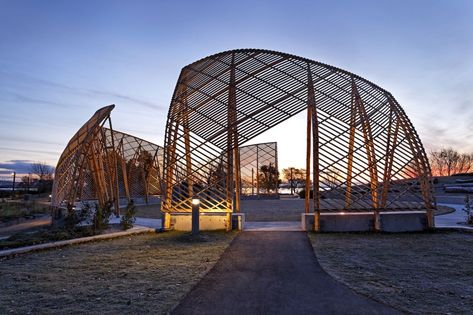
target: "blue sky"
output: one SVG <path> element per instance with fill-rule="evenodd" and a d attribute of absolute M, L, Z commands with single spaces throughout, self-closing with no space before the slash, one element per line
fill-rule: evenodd
<path fill-rule="evenodd" d="M 112 115 L 114 128 L 162 145 L 168 106 L 180 69 L 191 62 L 211 54 L 234 48 L 263 48 L 291 53 L 346 69 L 380 85 L 394 95 L 412 120 L 427 150 L 448 146 L 469 152 L 473 150 L 473 1 L 412 0 L 384 1 L 157 1 L 46 1 L 0 0 L 0 175 L 8 173 L 17 166 L 23 168 L 28 161 L 44 161 L 54 166 L 65 145 L 80 126 L 100 107 L 113 103 L 117 105 Z M 304 139 L 283 131 L 305 132 L 300 122 L 305 117 L 296 117 L 255 141 L 279 141 L 280 166 L 303 166 Z M 300 159 L 294 159 L 294 150 L 301 149 Z"/>

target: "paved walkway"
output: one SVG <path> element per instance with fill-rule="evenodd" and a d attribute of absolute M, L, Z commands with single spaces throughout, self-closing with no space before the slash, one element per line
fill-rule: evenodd
<path fill-rule="evenodd" d="M 172 314 L 398 314 L 397 311 L 363 296 L 357 294 L 332 278 L 322 270 L 316 259 L 308 239 L 304 232 L 249 232 L 245 231 L 238 235 L 214 267 L 175 309 Z"/>
<path fill-rule="evenodd" d="M 276 221 L 262 222 L 246 221 L 244 224 L 244 230 L 247 231 L 302 231 L 301 222 L 299 221 Z"/>
<path fill-rule="evenodd" d="M 146 218 L 140 217 L 136 217 L 136 221 L 135 221 L 134 225 L 145 227 L 153 228 L 158 230 L 162 228 L 162 220 L 160 219 Z M 110 220 L 110 224 L 119 224 L 121 219 L 121 215 L 118 219 L 114 216 L 111 216 Z"/>
<path fill-rule="evenodd" d="M 444 203 L 438 205 L 443 205 L 451 207 L 455 209 L 454 212 L 442 215 L 435 216 L 435 226 L 439 228 L 458 228 L 466 230 L 473 230 L 473 226 L 469 226 L 465 224 L 466 218 L 466 213 L 463 211 L 464 205 L 456 204 L 442 204 Z"/>
<path fill-rule="evenodd" d="M 7 238 L 11 235 L 18 233 L 27 231 L 43 227 L 49 226 L 51 223 L 51 215 L 45 215 L 34 219 L 28 220 L 21 223 L 8 226 L 0 228 L 0 238 Z"/>

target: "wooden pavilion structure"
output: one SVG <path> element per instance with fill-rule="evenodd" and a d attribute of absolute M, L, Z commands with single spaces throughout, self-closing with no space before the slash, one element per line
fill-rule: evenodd
<path fill-rule="evenodd" d="M 433 226 L 433 211 L 435 203 L 430 182 L 431 170 L 422 144 L 411 122 L 392 94 L 368 80 L 342 69 L 304 58 L 280 52 L 255 49 L 239 49 L 216 54 L 197 61 L 183 68 L 174 91 L 167 119 L 164 150 L 164 199 L 162 210 L 165 214 L 165 227 L 169 226 L 171 213 L 191 212 L 191 198 L 199 198 L 202 212 L 222 212 L 228 215 L 240 211 L 240 147 L 263 132 L 303 111 L 307 113 L 306 170 L 306 186 L 305 210 L 315 212 L 314 229 L 318 231 L 320 213 L 372 212 L 375 231 L 379 230 L 380 212 L 425 210 L 429 226 Z M 313 201 L 308 195 L 311 189 L 314 193 Z"/>
<path fill-rule="evenodd" d="M 104 206 L 108 201 L 114 205 L 115 214 L 119 214 L 120 203 L 129 201 L 133 198 L 143 198 L 147 204 L 151 196 L 160 196 L 162 191 L 162 162 L 163 148 L 155 144 L 125 133 L 113 130 L 110 115 L 115 105 L 111 105 L 99 109 L 77 132 L 68 143 L 59 160 L 56 168 L 52 196 L 52 207 L 57 210 L 68 205 L 74 205 L 76 201 L 96 201 L 100 206 Z"/>

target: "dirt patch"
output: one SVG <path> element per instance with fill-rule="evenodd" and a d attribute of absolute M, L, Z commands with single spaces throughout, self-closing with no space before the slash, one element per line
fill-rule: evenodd
<path fill-rule="evenodd" d="M 135 314 L 150 313 L 162 314 L 169 311 L 215 263 L 236 234 L 218 232 L 210 233 L 203 233 L 196 239 L 184 233 L 168 232 L 159 234 L 149 234 L 79 245 L 20 256 L 12 259 L 0 261 L 0 314 L 8 313 L 61 314 L 70 313 L 77 314 L 100 313 L 106 314 L 129 313 Z"/>
<path fill-rule="evenodd" d="M 452 232 L 437 232 L 431 233 L 383 234 L 309 234 L 318 259 L 323 268 L 336 279 L 344 283 L 356 291 L 406 312 L 426 314 L 470 313 L 473 308 L 473 288 L 472 284 L 473 268 L 473 237 L 472 233 Z"/>

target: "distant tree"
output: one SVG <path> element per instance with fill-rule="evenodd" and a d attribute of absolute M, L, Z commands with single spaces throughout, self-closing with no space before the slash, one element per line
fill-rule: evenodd
<path fill-rule="evenodd" d="M 433 174 L 441 176 L 450 176 L 454 174 L 461 173 L 465 173 L 473 171 L 473 154 L 464 153 L 460 153 L 452 148 L 443 148 L 438 151 L 432 151 L 429 156 L 429 159 Z"/>
<path fill-rule="evenodd" d="M 473 169 L 473 154 L 463 153 L 461 154 L 460 155 L 457 163 L 456 172 L 457 173 L 468 173 L 472 171 Z"/>
<path fill-rule="evenodd" d="M 26 176 L 22 176 L 21 181 L 22 187 L 25 188 L 26 188 L 26 192 L 28 192 L 30 187 L 30 176 L 28 175 Z"/>
<path fill-rule="evenodd" d="M 51 180 L 53 177 L 54 172 L 54 168 L 44 162 L 36 162 L 32 164 L 31 165 L 30 170 L 34 175 L 38 176 L 38 177 L 40 181 L 47 180 Z"/>
<path fill-rule="evenodd" d="M 266 192 L 266 193 L 270 193 L 270 191 L 275 190 L 277 189 L 279 173 L 276 167 L 271 163 L 267 165 L 263 165 L 260 167 L 259 182 L 260 187 L 267 191 Z"/>
<path fill-rule="evenodd" d="M 291 193 L 294 193 L 294 188 L 298 186 L 296 185 L 305 181 L 306 173 L 305 169 L 298 168 L 292 167 L 288 167 L 290 168 L 284 168 L 282 171 L 284 179 L 286 180 L 290 183 L 291 187 Z"/>
<path fill-rule="evenodd" d="M 31 165 L 30 169 L 32 174 L 36 175 L 39 179 L 39 192 L 46 192 L 51 190 L 54 172 L 54 168 L 46 163 L 44 162 L 38 162 L 31 164 Z"/>

